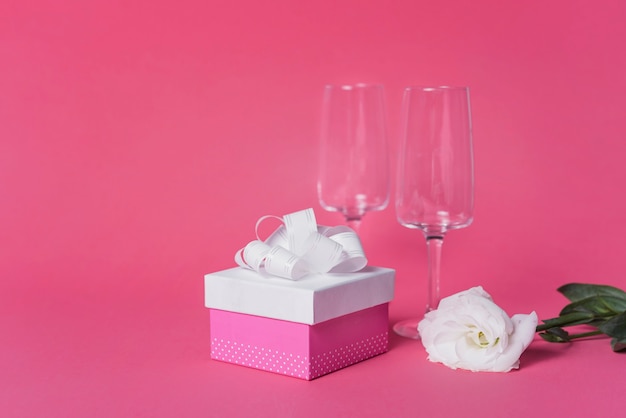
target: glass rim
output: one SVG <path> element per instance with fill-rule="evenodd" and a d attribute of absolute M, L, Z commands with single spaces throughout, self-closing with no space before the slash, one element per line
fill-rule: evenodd
<path fill-rule="evenodd" d="M 371 88 L 384 89 L 384 85 L 382 83 L 370 82 L 357 82 L 355 83 L 329 83 L 324 85 L 325 89 L 336 89 L 345 90 L 349 91 L 350 90 Z"/>
<path fill-rule="evenodd" d="M 458 91 L 462 90 L 469 91 L 469 86 L 447 85 L 432 86 L 422 85 L 411 85 L 404 88 L 405 91 L 415 90 L 419 90 L 427 92 L 432 91 Z"/>

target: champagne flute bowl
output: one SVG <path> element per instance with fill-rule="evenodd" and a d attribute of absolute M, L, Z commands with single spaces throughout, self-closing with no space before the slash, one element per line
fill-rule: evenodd
<path fill-rule="evenodd" d="M 319 171 L 317 187 L 319 201 L 324 210 L 342 212 L 349 226 L 358 231 L 360 223 L 366 212 L 382 210 L 388 205 L 390 190 L 388 140 L 384 87 L 378 84 L 356 84 L 352 85 L 327 85 L 324 90 L 321 123 Z"/>

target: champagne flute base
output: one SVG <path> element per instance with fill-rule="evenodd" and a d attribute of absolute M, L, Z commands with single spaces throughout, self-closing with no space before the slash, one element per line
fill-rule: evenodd
<path fill-rule="evenodd" d="M 419 321 L 420 323 L 421 318 L 412 318 L 414 319 L 409 319 L 398 322 L 393 327 L 394 332 L 399 335 L 403 337 L 414 339 L 420 339 L 420 337 L 417 328 Z"/>

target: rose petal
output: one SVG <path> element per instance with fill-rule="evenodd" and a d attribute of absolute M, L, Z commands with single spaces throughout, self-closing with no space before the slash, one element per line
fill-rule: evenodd
<path fill-rule="evenodd" d="M 524 351 L 530 344 L 533 340 L 538 320 L 537 314 L 533 311 L 532 313 L 527 315 L 523 314 L 517 314 L 512 317 L 515 327 L 515 332 L 510 336 L 509 346 L 506 351 L 499 357 L 493 367 L 493 371 L 500 372 L 506 372 L 519 367 L 519 359 Z"/>
<path fill-rule="evenodd" d="M 491 296 L 481 287 L 483 286 L 477 286 L 461 292 L 454 294 L 442 299 L 439 304 L 437 309 L 444 308 L 444 309 L 449 306 L 455 307 L 459 302 L 458 300 L 464 298 L 468 296 L 473 297 L 477 297 L 492 300 Z"/>

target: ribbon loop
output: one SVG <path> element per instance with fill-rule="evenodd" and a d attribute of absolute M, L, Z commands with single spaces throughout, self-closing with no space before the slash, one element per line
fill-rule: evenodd
<path fill-rule="evenodd" d="M 281 218 L 273 216 L 264 216 L 260 218 L 256 225 L 257 240 L 252 241 L 236 253 L 235 260 L 239 266 L 253 270 L 292 280 L 298 280 L 309 274 L 318 273 L 346 273 L 358 271 L 368 264 L 359 238 L 355 231 L 345 226 L 330 227 L 317 225 L 313 208 L 304 210 L 285 215 Z M 264 242 L 258 239 L 258 228 L 260 223 L 267 218 L 276 218 L 284 222 Z"/>

